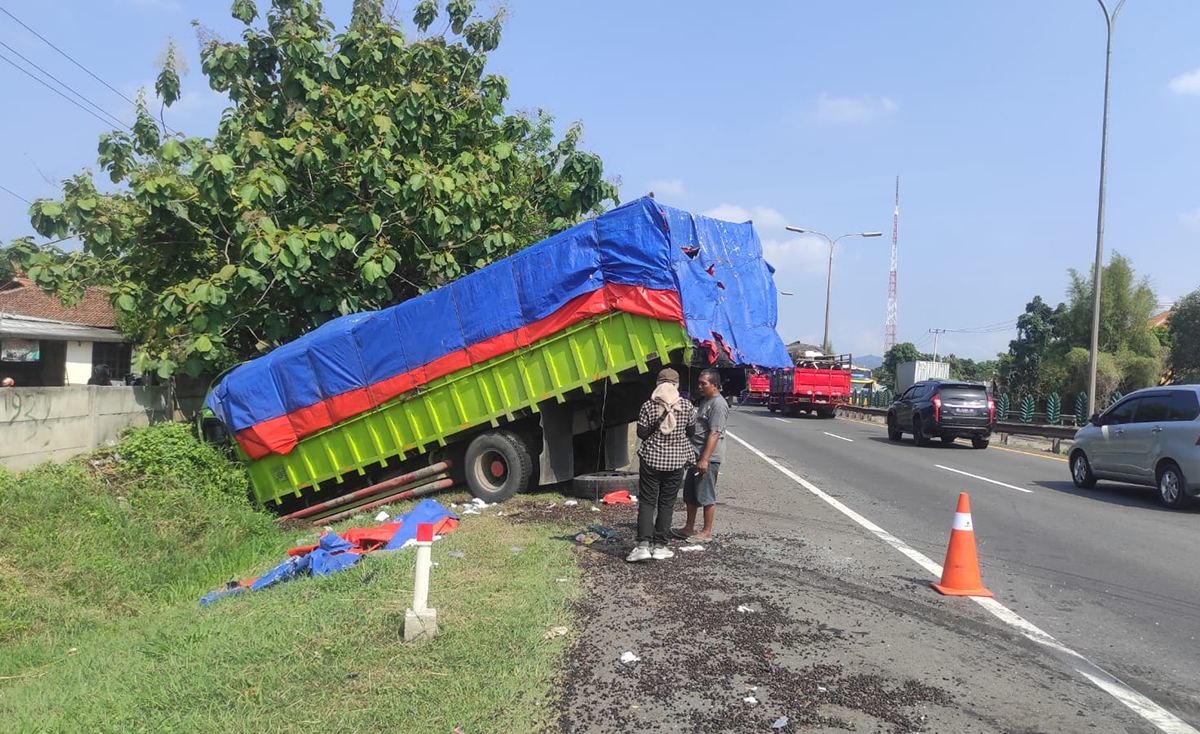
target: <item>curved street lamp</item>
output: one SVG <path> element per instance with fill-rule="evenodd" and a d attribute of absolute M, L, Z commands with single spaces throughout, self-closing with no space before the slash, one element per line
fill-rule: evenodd
<path fill-rule="evenodd" d="M 824 331 L 822 350 L 828 354 L 831 350 L 829 338 L 829 330 L 831 295 L 832 267 L 834 250 L 837 242 L 846 237 L 882 237 L 882 232 L 876 231 L 851 233 L 844 234 L 832 239 L 827 235 L 818 231 L 792 226 L 785 226 L 785 230 L 796 233 L 816 235 L 825 239 L 829 245 L 829 251 Z"/>

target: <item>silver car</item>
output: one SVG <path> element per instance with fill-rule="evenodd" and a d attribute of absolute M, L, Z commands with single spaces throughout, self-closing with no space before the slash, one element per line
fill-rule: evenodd
<path fill-rule="evenodd" d="M 1075 486 L 1090 489 L 1100 479 L 1157 487 L 1161 502 L 1168 507 L 1183 508 L 1200 490 L 1200 385 L 1180 385 L 1145 389 L 1129 394 L 1100 415 L 1091 417 L 1088 424 L 1077 432 L 1070 455 L 1070 470 Z"/>

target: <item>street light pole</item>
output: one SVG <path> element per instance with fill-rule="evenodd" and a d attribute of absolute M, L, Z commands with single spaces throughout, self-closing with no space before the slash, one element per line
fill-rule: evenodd
<path fill-rule="evenodd" d="M 822 350 L 827 354 L 831 352 L 829 337 L 829 330 L 831 303 L 831 291 L 833 256 L 837 242 L 844 238 L 853 236 L 864 237 L 879 237 L 883 233 L 878 231 L 868 232 L 847 233 L 832 239 L 824 233 L 799 227 L 785 226 L 785 230 L 801 234 L 811 234 L 819 236 L 825 239 L 829 245 L 829 250 L 824 331 Z"/>
<path fill-rule="evenodd" d="M 1114 25 L 1125 0 L 1119 0 L 1111 14 L 1104 0 L 1097 0 L 1105 15 L 1107 36 L 1100 171 L 1099 186 L 1096 249 L 1093 277 L 1093 312 L 1089 362 L 1088 393 L 1088 415 L 1095 414 L 1099 331 L 1100 317 L 1106 194 L 1106 167 L 1111 69 L 1111 61 Z"/>

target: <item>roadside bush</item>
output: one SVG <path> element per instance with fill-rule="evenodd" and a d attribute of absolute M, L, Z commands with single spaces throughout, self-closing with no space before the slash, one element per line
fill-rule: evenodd
<path fill-rule="evenodd" d="M 210 491 L 242 497 L 246 496 L 248 489 L 248 479 L 243 468 L 230 460 L 214 447 L 196 438 L 187 424 L 168 422 L 129 431 L 116 450 L 120 458 L 117 471 L 123 478 L 154 477 L 187 478 L 189 491 Z"/>

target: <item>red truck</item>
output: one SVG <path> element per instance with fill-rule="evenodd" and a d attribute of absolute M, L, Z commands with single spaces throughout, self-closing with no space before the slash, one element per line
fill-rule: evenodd
<path fill-rule="evenodd" d="M 746 387 L 739 396 L 739 403 L 747 405 L 767 405 L 770 389 L 770 376 L 767 371 L 756 368 L 748 368 L 746 376 Z"/>
<path fill-rule="evenodd" d="M 848 404 L 851 396 L 851 370 L 852 358 L 849 354 L 837 356 L 819 356 L 802 358 L 795 367 L 774 370 L 769 377 L 770 387 L 767 403 L 770 413 L 781 412 L 785 415 L 798 415 L 803 411 L 810 411 L 823 418 L 834 417 L 838 405 Z"/>

